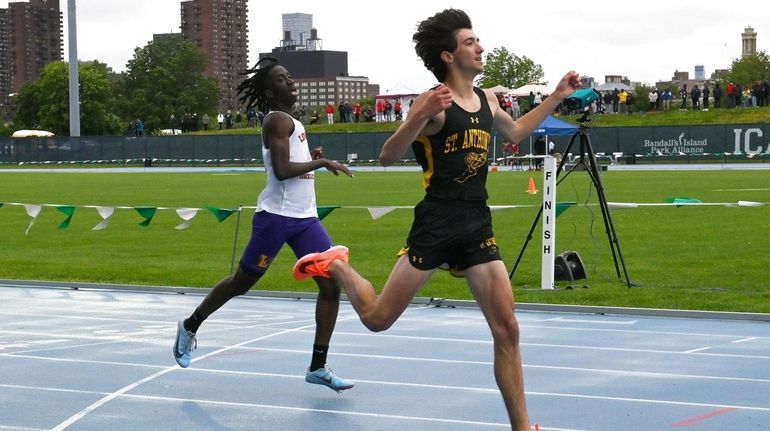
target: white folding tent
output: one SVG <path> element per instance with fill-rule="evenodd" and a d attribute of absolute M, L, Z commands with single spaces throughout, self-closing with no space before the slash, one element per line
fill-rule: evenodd
<path fill-rule="evenodd" d="M 508 95 L 520 97 L 527 97 L 531 92 L 536 95 L 539 91 L 543 95 L 548 95 L 553 91 L 549 87 L 543 84 L 535 83 L 531 83 L 523 86 L 510 91 Z"/>
<path fill-rule="evenodd" d="M 495 95 L 503 95 L 507 94 L 511 92 L 511 89 L 508 88 L 502 85 L 497 85 L 495 86 L 487 89 L 492 91 Z"/>

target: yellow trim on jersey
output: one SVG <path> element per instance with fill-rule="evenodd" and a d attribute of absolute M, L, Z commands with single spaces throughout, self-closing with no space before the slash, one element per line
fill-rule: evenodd
<path fill-rule="evenodd" d="M 424 149 L 427 165 L 427 169 L 425 169 L 423 177 L 423 186 L 426 190 L 429 185 L 432 176 L 434 171 L 434 161 L 432 153 L 432 148 L 429 138 L 421 135 L 417 137 L 416 141 L 422 144 Z"/>

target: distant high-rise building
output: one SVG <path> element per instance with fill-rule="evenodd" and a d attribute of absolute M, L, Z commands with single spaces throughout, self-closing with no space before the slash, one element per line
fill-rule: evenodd
<path fill-rule="evenodd" d="M 674 76 L 672 80 L 675 81 L 688 81 L 689 79 L 689 72 L 683 71 L 675 71 Z"/>
<path fill-rule="evenodd" d="M 220 110 L 239 110 L 241 105 L 238 99 L 237 88 L 243 77 L 240 73 L 248 69 L 248 37 L 247 0 L 191 0 L 181 2 L 181 33 L 184 38 L 196 44 L 202 51 L 209 61 L 206 73 L 217 78 L 220 88 Z"/>
<path fill-rule="evenodd" d="M 312 14 L 298 13 L 286 13 L 282 15 L 283 38 L 281 41 L 281 46 L 286 49 L 305 49 L 309 44 L 311 37 L 315 38 L 315 32 L 313 32 L 312 20 L 313 18 Z"/>
<path fill-rule="evenodd" d="M 10 58 L 9 54 L 10 50 L 10 35 L 9 30 L 10 26 L 8 16 L 9 18 L 8 10 L 0 8 L 0 98 L 7 96 L 10 92 Z"/>
<path fill-rule="evenodd" d="M 8 8 L 0 10 L 0 90 L 3 97 L 11 93 L 15 93 L 26 83 L 38 78 L 43 67 L 53 61 L 63 61 L 63 41 L 62 14 L 60 10 L 58 0 L 29 0 L 29 2 L 12 2 L 8 4 Z"/>
<path fill-rule="evenodd" d="M 705 80 L 705 67 L 702 65 L 696 65 L 694 71 L 694 79 L 697 80 Z"/>
<path fill-rule="evenodd" d="M 12 120 L 13 115 L 11 107 L 11 99 L 9 95 L 10 91 L 10 68 L 9 45 L 9 26 L 7 9 L 0 8 L 0 126 L 4 123 Z"/>
<path fill-rule="evenodd" d="M 756 54 L 756 42 L 757 34 L 751 26 L 748 26 L 741 35 L 742 37 L 742 57 L 744 57 Z"/>
<path fill-rule="evenodd" d="M 291 72 L 292 76 L 298 84 L 300 92 L 297 104 L 308 106 L 321 106 L 331 103 L 335 105 L 342 101 L 351 103 L 366 97 L 375 97 L 379 91 L 379 86 L 370 84 L 366 76 L 348 76 L 348 53 L 344 51 L 333 51 L 323 50 L 317 31 L 312 25 L 312 14 L 296 13 L 283 14 L 283 34 L 279 46 L 274 48 L 271 53 L 260 53 L 258 57 L 270 56 L 274 57 Z"/>
<path fill-rule="evenodd" d="M 628 77 L 627 76 L 617 75 L 605 75 L 605 83 L 622 83 L 628 85 L 630 85 L 630 81 Z"/>

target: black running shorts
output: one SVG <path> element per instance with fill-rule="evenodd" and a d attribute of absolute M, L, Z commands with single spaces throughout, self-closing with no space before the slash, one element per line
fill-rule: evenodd
<path fill-rule="evenodd" d="M 490 208 L 483 202 L 443 201 L 427 199 L 419 203 L 414 209 L 415 217 L 407 241 L 408 256 L 411 264 L 417 269 L 426 270 L 434 269 L 445 263 L 451 267 L 460 270 L 479 264 L 502 259 L 492 229 Z"/>

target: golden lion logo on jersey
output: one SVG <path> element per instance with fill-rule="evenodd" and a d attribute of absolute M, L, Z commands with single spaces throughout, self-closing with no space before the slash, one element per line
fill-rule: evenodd
<path fill-rule="evenodd" d="M 486 153 L 468 152 L 465 157 L 466 169 L 464 173 L 460 176 L 454 179 L 456 182 L 463 183 L 478 174 L 478 169 L 486 165 L 487 160 Z"/>

